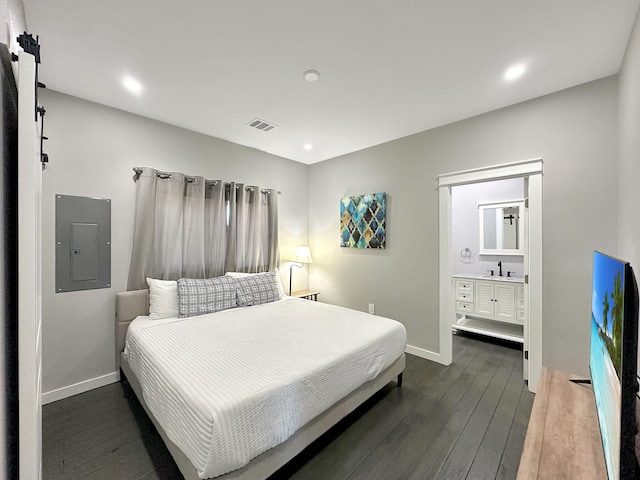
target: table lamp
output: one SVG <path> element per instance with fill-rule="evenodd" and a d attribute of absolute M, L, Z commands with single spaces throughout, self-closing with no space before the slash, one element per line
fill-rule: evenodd
<path fill-rule="evenodd" d="M 293 267 L 303 268 L 303 264 L 309 264 L 314 263 L 311 256 L 309 246 L 298 245 L 296 248 L 293 262 L 290 266 L 290 274 L 289 293 L 290 296 L 292 292 L 292 275 Z"/>

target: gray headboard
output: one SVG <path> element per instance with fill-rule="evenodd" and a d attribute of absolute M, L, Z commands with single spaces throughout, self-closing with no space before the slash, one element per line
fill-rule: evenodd
<path fill-rule="evenodd" d="M 116 293 L 116 358 L 118 368 L 120 364 L 120 353 L 124 350 L 126 335 L 130 322 L 138 316 L 143 315 L 148 315 L 149 309 L 149 290 L 135 290 Z"/>

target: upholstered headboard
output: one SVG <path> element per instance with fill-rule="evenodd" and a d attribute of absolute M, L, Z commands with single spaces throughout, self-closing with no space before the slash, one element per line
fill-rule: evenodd
<path fill-rule="evenodd" d="M 116 355 L 117 365 L 119 368 L 120 362 L 120 354 L 124 349 L 127 332 L 130 322 L 138 316 L 144 315 L 148 315 L 149 311 L 149 289 L 139 290 L 120 292 L 116 294 Z"/>

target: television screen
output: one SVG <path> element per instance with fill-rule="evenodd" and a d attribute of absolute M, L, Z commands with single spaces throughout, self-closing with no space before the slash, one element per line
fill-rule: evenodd
<path fill-rule="evenodd" d="M 637 331 L 638 314 L 637 299 L 637 289 L 633 273 L 629 264 L 594 251 L 593 268 L 590 363 L 591 376 L 600 428 L 608 478 L 614 480 L 629 478 L 628 473 L 635 475 L 635 396 L 637 389 L 636 375 Z"/>

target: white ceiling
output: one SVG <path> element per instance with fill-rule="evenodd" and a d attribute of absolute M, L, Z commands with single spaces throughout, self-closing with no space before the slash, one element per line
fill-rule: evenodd
<path fill-rule="evenodd" d="M 179 0 L 24 0 L 29 33 L 39 34 L 42 46 L 41 80 L 51 89 L 310 164 L 617 73 L 640 0 L 439 0 Z M 511 84 L 502 78 L 509 65 L 521 62 L 527 65 L 526 74 Z M 121 83 L 123 75 L 134 76 L 145 88 L 138 97 L 125 90 Z M 279 125 L 268 133 L 245 126 L 254 116 Z M 322 74 L 315 84 L 304 81 L 302 75 L 307 69 L 316 69 Z M 314 145 L 308 153 L 302 146 L 307 143 Z"/>

